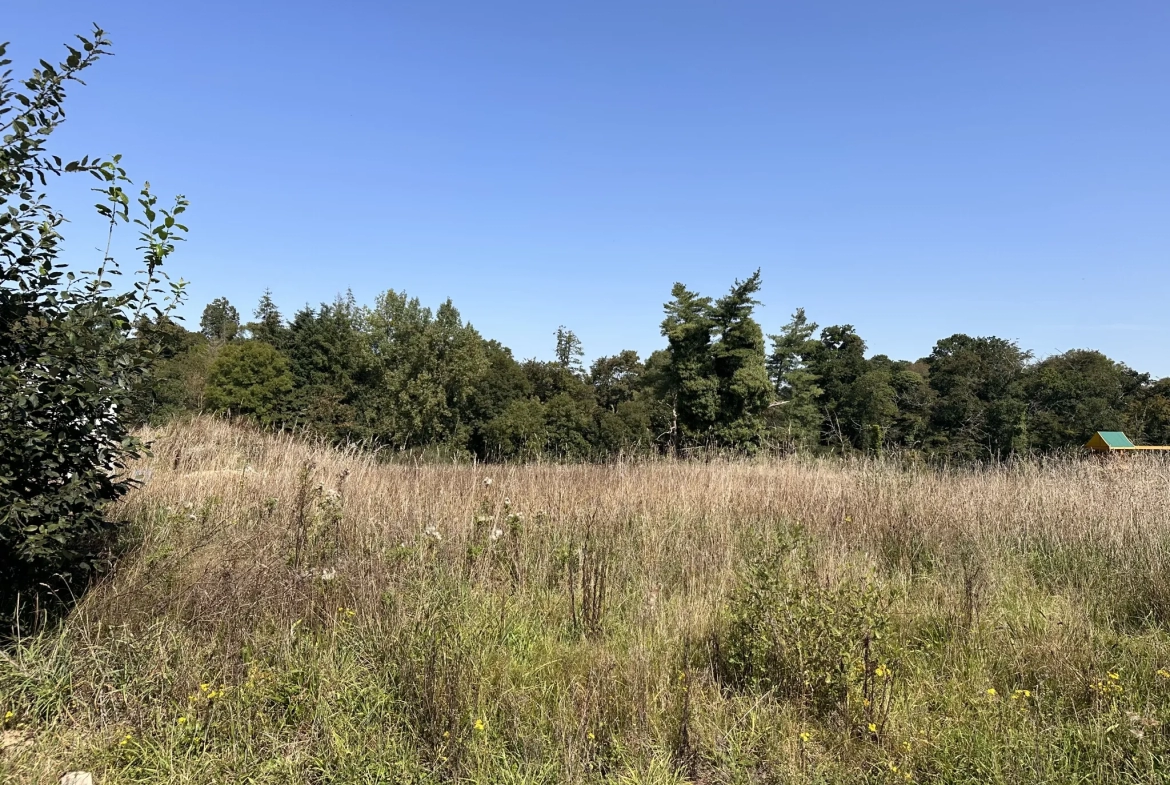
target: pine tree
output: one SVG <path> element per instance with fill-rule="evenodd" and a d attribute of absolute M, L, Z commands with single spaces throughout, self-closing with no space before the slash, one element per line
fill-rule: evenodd
<path fill-rule="evenodd" d="M 582 364 L 584 353 L 580 339 L 573 332 L 562 325 L 556 330 L 556 348 L 555 352 L 557 363 L 575 375 L 580 376 L 584 374 L 584 368 Z"/>
<path fill-rule="evenodd" d="M 288 336 L 288 330 L 284 323 L 283 317 L 271 296 L 271 290 L 266 288 L 253 314 L 255 321 L 246 326 L 254 339 L 263 341 L 279 348 L 283 348 Z"/>
<path fill-rule="evenodd" d="M 711 347 L 711 366 L 717 381 L 719 406 L 718 419 L 715 431 L 717 440 L 722 444 L 739 449 L 755 449 L 762 442 L 765 430 L 765 414 L 773 397 L 773 391 L 766 367 L 764 335 L 761 328 L 752 315 L 758 301 L 754 297 L 761 287 L 760 274 L 758 270 L 745 281 L 736 281 L 730 292 L 715 303 L 711 313 L 717 340 Z"/>
<path fill-rule="evenodd" d="M 712 438 L 720 411 L 719 382 L 712 366 L 711 349 L 712 333 L 716 326 L 711 316 L 711 300 L 687 289 L 681 282 L 672 287 L 672 301 L 665 304 L 666 317 L 661 326 L 662 333 L 668 340 L 668 362 L 664 382 L 672 406 L 671 447 L 674 451 L 686 444 L 707 442 Z"/>
<path fill-rule="evenodd" d="M 774 347 L 767 363 L 779 404 L 774 411 L 781 438 L 789 445 L 795 447 L 810 447 L 818 442 L 822 416 L 819 405 L 822 390 L 818 385 L 818 376 L 809 369 L 806 359 L 817 343 L 813 337 L 818 327 L 816 323 L 808 321 L 803 308 L 798 308 L 779 334 L 770 336 Z"/>

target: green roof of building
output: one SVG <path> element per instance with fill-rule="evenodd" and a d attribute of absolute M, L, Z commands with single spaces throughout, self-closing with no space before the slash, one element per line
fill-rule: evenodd
<path fill-rule="evenodd" d="M 1111 448 L 1115 449 L 1122 448 L 1132 448 L 1135 446 L 1123 432 L 1097 432 L 1097 435 Z"/>

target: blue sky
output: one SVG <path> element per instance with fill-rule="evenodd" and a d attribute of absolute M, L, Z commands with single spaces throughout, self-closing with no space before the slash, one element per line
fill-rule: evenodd
<path fill-rule="evenodd" d="M 550 357 L 560 323 L 578 332 L 590 358 L 627 348 L 658 349 L 661 308 L 675 280 L 714 295 L 759 267 L 763 273 L 761 323 L 774 333 L 800 305 L 820 324 L 853 323 L 874 352 L 912 360 L 928 353 L 936 340 L 956 332 L 1007 337 L 1043 356 L 1072 348 L 1096 348 L 1143 371 L 1170 376 L 1170 90 L 1170 4 L 1163 2 L 588 2 L 209 2 L 181 4 L 61 0 L 6 7 L 3 37 L 22 74 L 36 58 L 57 59 L 64 41 L 98 21 L 112 37 L 116 54 L 88 73 L 88 86 L 71 92 L 69 120 L 54 142 L 69 155 L 122 153 L 131 174 L 163 195 L 187 194 L 191 236 L 170 270 L 190 281 L 189 325 L 209 299 L 226 295 L 244 313 L 268 286 L 286 314 L 351 288 L 361 303 L 387 289 L 404 290 L 433 306 L 450 296 L 467 320 L 523 357 Z M 93 258 L 105 235 L 89 213 L 88 183 L 76 178 L 53 186 L 54 202 L 70 215 L 68 257 L 79 265 Z M 133 238 L 125 232 L 118 248 L 132 254 Z"/>

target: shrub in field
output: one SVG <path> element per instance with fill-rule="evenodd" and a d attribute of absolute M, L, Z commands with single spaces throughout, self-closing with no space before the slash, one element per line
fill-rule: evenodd
<path fill-rule="evenodd" d="M 227 344 L 219 352 L 211 366 L 205 393 L 207 405 L 213 410 L 251 416 L 263 424 L 272 424 L 281 420 L 290 409 L 294 382 L 287 360 L 279 351 L 269 344 L 256 341 Z"/>
<path fill-rule="evenodd" d="M 58 261 L 64 217 L 47 204 L 43 190 L 51 176 L 75 172 L 89 173 L 100 182 L 98 212 L 109 221 L 111 235 L 116 225 L 130 221 L 129 182 L 117 156 L 107 161 L 87 158 L 67 163 L 46 151 L 47 137 L 63 123 L 66 88 L 108 51 L 109 42 L 97 28 L 91 39 L 79 37 L 81 50 L 69 46 L 67 60 L 56 67 L 44 61 L 16 88 L 8 70 L 0 78 L 0 618 L 10 611 L 15 593 L 43 586 L 49 577 L 82 578 L 95 568 L 108 527 L 102 506 L 126 493 L 132 482 L 118 473 L 141 447 L 130 435 L 122 413 L 153 361 L 151 341 L 135 333 L 133 325 L 145 319 L 163 319 L 182 295 L 182 283 L 172 284 L 170 299 L 160 308 L 154 300 L 164 276 L 159 269 L 186 229 L 175 219 L 187 206 L 181 196 L 170 211 L 158 209 L 147 185 L 140 190 L 138 225 L 145 265 L 132 284 L 117 292 L 111 279 L 120 272 L 108 249 L 92 272 L 77 274 Z M 10 64 L 0 44 L 0 69 Z"/>
<path fill-rule="evenodd" d="M 878 656 L 882 638 L 888 626 L 889 595 L 872 583 L 847 579 L 824 582 L 816 572 L 808 542 L 793 534 L 752 560 L 743 572 L 730 602 L 725 626 L 717 640 L 716 667 L 724 683 L 736 689 L 772 693 L 778 697 L 799 702 L 821 716 L 847 708 L 853 696 L 869 720 L 875 717 L 888 697 L 889 669 Z"/>

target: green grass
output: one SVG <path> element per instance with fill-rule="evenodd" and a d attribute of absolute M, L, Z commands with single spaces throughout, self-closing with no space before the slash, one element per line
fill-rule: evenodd
<path fill-rule="evenodd" d="M 1124 491 L 1149 500 L 1166 494 L 1164 466 L 1086 481 L 1105 469 L 1069 466 L 1055 473 L 908 475 L 891 468 L 816 463 L 495 468 L 490 488 L 476 467 L 396 468 L 204 424 L 205 432 L 165 432 L 158 438 L 152 483 L 118 511 L 133 520 L 136 544 L 114 573 L 60 623 L 29 633 L 0 655 L 0 704 L 7 747 L 0 755 L 0 782 L 49 782 L 66 769 L 93 770 L 99 782 L 862 783 L 1145 783 L 1170 780 L 1170 636 L 1165 628 L 1168 541 L 1157 530 L 1161 512 L 1141 507 L 1139 527 L 1099 529 L 1091 495 Z M 181 447 L 256 472 L 169 469 Z M 1039 497 L 1034 507 L 1004 502 L 1005 518 L 992 514 L 1008 492 Z M 926 513 L 941 503 L 957 520 L 941 521 Z"/>

